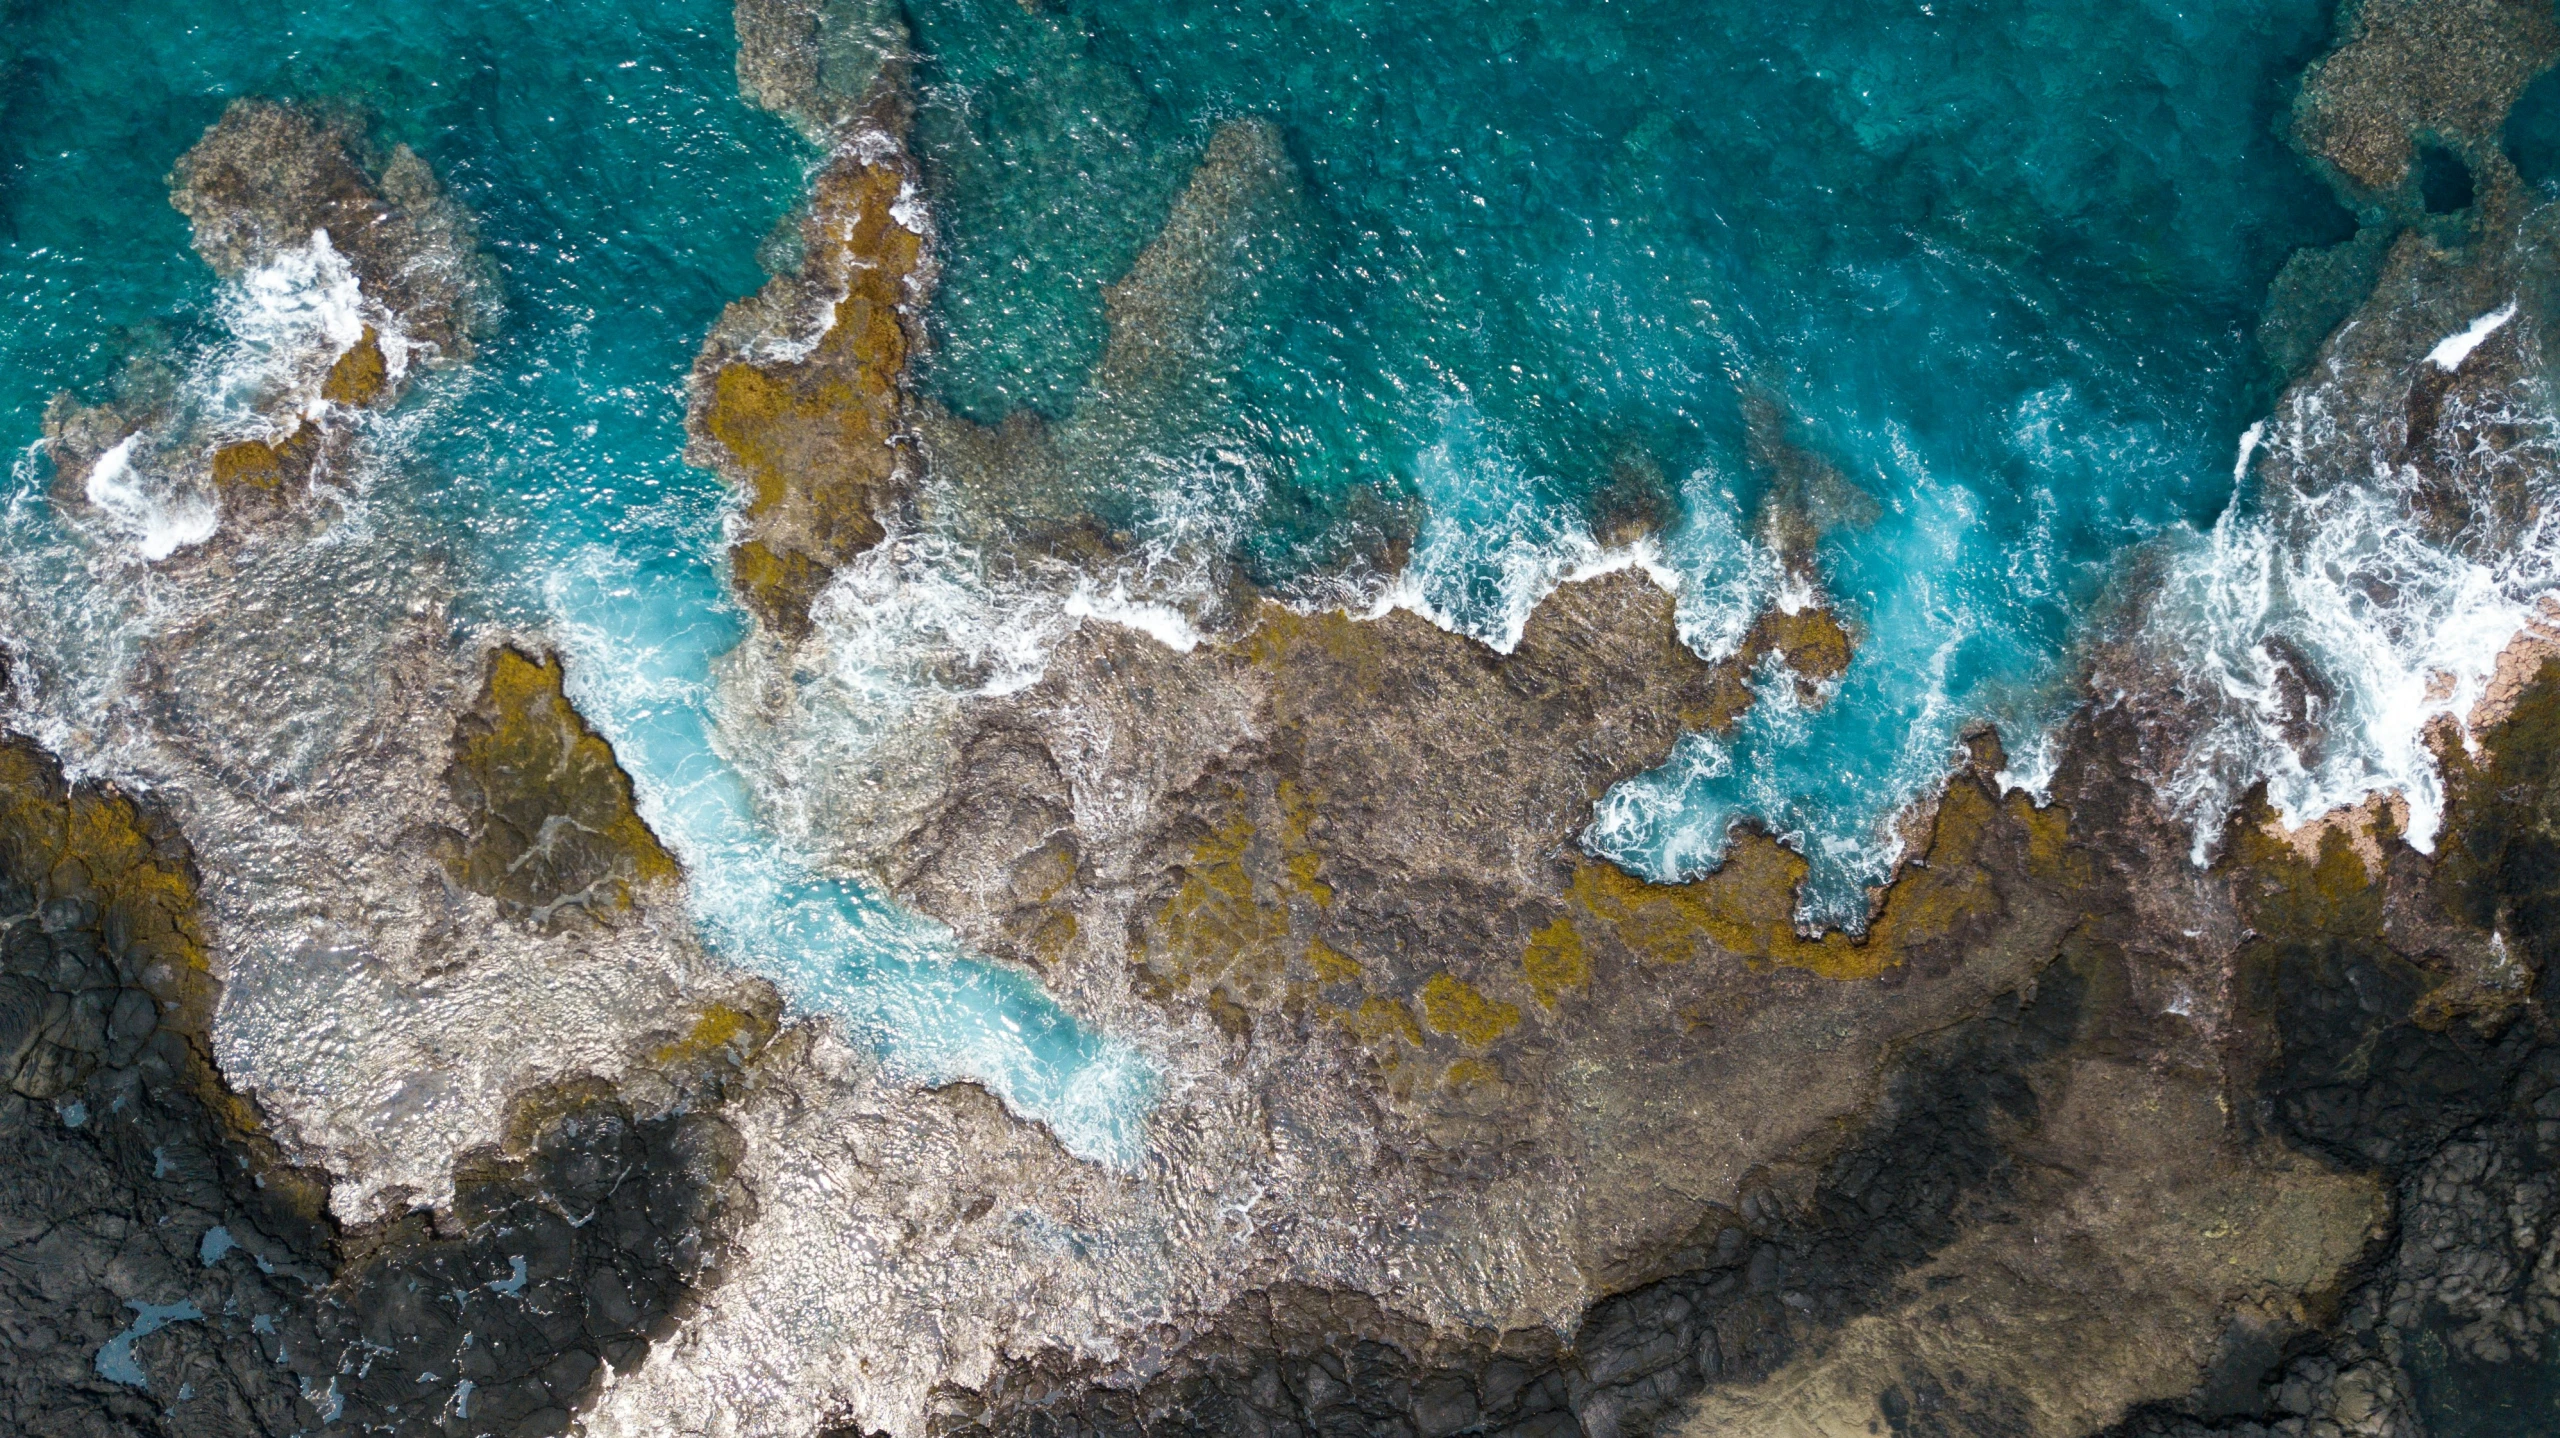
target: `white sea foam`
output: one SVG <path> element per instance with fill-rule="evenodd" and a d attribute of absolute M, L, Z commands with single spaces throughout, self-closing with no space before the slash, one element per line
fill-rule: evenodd
<path fill-rule="evenodd" d="M 2463 330 L 2443 339 L 2429 351 L 2425 361 L 2448 373 L 2458 369 L 2478 347 L 2514 318 L 2517 312 L 2517 302 L 2511 299 L 2506 304 L 2477 318 Z"/>
<path fill-rule="evenodd" d="M 1092 619 L 1144 633 L 1168 649 L 1189 654 L 1203 641 L 1200 631 L 1180 609 L 1169 605 L 1130 598 L 1126 581 L 1115 579 L 1107 592 L 1089 580 L 1079 581 L 1063 602 L 1062 613 L 1076 620 Z"/>
<path fill-rule="evenodd" d="M 2265 435 L 2266 421 L 2262 419 L 2250 424 L 2244 431 L 2240 439 L 2233 469 L 2233 481 L 2235 489 L 2245 485 L 2250 465 Z"/>
<path fill-rule="evenodd" d="M 83 485 L 83 495 L 139 560 L 155 564 L 214 537 L 221 512 L 198 467 L 213 444 L 236 438 L 276 439 L 300 424 L 320 420 L 330 407 L 321 392 L 329 368 L 374 326 L 393 382 L 405 372 L 409 351 L 396 320 L 364 297 L 353 271 L 322 230 L 305 245 L 289 248 L 223 286 L 218 303 L 224 338 L 186 358 L 173 407 L 95 458 Z"/>
<path fill-rule="evenodd" d="M 133 539 L 136 553 L 147 562 L 163 561 L 179 549 L 202 543 L 214 534 L 219 520 L 212 498 L 192 487 L 179 487 L 162 478 L 147 478 L 134 467 L 133 453 L 140 435 L 129 435 L 94 460 L 84 486 L 84 497 Z"/>
<path fill-rule="evenodd" d="M 1634 567 L 1674 596 L 1682 640 L 1705 659 L 1722 659 L 1737 650 L 1755 614 L 1782 591 L 1785 579 L 1773 556 L 1743 535 L 1732 496 L 1719 490 L 1705 470 L 1694 474 L 1684 489 L 1683 521 L 1665 536 L 1643 535 L 1627 546 L 1605 546 L 1592 534 L 1576 506 L 1552 499 L 1545 484 L 1511 457 L 1496 428 L 1464 400 L 1444 406 L 1440 434 L 1416 458 L 1413 473 L 1428 509 L 1407 567 L 1376 595 L 1364 618 L 1400 608 L 1507 655 L 1517 647 L 1532 613 L 1560 585 Z M 1796 596 L 1799 608 L 1812 599 L 1810 591 Z"/>
<path fill-rule="evenodd" d="M 2443 460 L 2433 475 L 2374 441 L 2364 473 L 2332 475 L 2343 420 L 2323 390 L 2299 392 L 2270 424 L 2265 451 L 2281 471 L 2261 498 L 2242 492 L 2209 532 L 2174 542 L 2150 624 L 2160 653 L 2185 657 L 2216 700 L 2210 720 L 2163 794 L 2195 827 L 2194 858 L 2205 861 L 2238 794 L 2261 778 L 2284 822 L 2293 827 L 2376 793 L 2399 792 L 2408 803 L 2408 841 L 2423 851 L 2434 846 L 2445 798 L 2428 733 L 2442 723 L 2460 727 L 2485 690 L 2500 652 L 2560 582 L 2560 530 L 2551 509 L 2555 427 L 2542 385 L 2529 382 L 2488 396 L 2450 396 L 2442 424 L 2494 423 L 2511 436 L 2496 453 L 2483 448 Z M 2517 314 L 2512 302 L 2438 344 L 2425 360 L 2449 371 Z"/>
<path fill-rule="evenodd" d="M 715 575 L 687 585 L 643 585 L 630 558 L 598 545 L 564 557 L 545 584 L 545 606 L 567 651 L 573 698 L 617 745 L 644 817 L 686 866 L 688 904 L 711 945 L 743 968 L 772 978 L 800 1010 L 831 1015 L 878 1048 L 892 1071 L 915 1082 L 979 1081 L 1021 1115 L 1046 1124 L 1072 1153 L 1122 1167 L 1138 1162 L 1155 1080 L 1152 1063 L 1128 1044 L 1083 1032 L 1028 979 L 976 959 L 948 928 L 901 908 L 829 857 L 868 822 L 894 825 L 901 810 L 882 796 L 937 762 L 913 748 L 934 736 L 933 718 L 962 697 L 1009 693 L 1037 680 L 1056 641 L 1076 623 L 1068 584 L 991 578 L 978 552 L 940 535 L 899 534 L 844 567 L 814 609 L 817 636 L 805 679 L 788 687 L 782 713 L 767 715 L 738 683 L 757 656 L 721 659 L 734 637 Z M 713 685 L 725 662 L 732 687 Z"/>
<path fill-rule="evenodd" d="M 1533 608 L 1571 572 L 1601 559 L 1602 549 L 1577 514 L 1546 499 L 1539 479 L 1512 458 L 1498 428 L 1467 401 L 1453 399 L 1443 406 L 1438 437 L 1414 459 L 1414 482 L 1428 508 L 1409 563 L 1384 600 L 1389 606 L 1410 610 L 1444 629 L 1471 637 L 1504 654 L 1516 648 Z"/>

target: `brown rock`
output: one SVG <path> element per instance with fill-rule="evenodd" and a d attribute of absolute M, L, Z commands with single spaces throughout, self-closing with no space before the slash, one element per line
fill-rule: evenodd
<path fill-rule="evenodd" d="M 882 539 L 881 515 L 901 501 L 912 482 L 906 378 L 911 318 L 928 293 L 925 238 L 903 202 L 914 182 L 911 164 L 891 138 L 903 125 L 895 92 L 884 89 L 874 107 L 876 147 L 845 146 L 817 179 L 802 230 L 805 260 L 799 273 L 776 278 L 754 299 L 732 307 L 695 363 L 689 419 L 695 459 L 717 469 L 745 494 L 744 536 L 732 551 L 732 580 L 748 607 L 776 633 L 792 639 L 807 633 L 809 606 L 835 569 Z M 818 335 L 794 358 L 766 357 L 775 330 L 813 321 Z"/>
<path fill-rule="evenodd" d="M 679 868 L 636 812 L 629 782 L 605 740 L 590 728 L 564 695 L 561 661 L 502 647 L 492 652 L 480 701 L 457 720 L 454 755 L 446 783 L 466 816 L 466 829 L 450 844 L 447 863 L 457 883 L 497 900 L 503 910 L 548 929 L 613 923 L 649 885 L 673 882 Z"/>

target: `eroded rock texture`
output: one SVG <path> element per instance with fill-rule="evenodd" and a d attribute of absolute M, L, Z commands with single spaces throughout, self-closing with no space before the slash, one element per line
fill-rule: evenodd
<path fill-rule="evenodd" d="M 2524 86 L 2560 53 L 2560 29 L 2549 9 L 2521 0 L 2365 0 L 2346 9 L 2341 45 L 2313 67 L 2305 82 L 2294 119 L 2301 145 L 2356 185 L 2375 192 L 2393 190 L 2408 177 L 2420 138 L 2494 152 L 2497 129 Z"/>
<path fill-rule="evenodd" d="M 563 666 L 555 655 L 537 658 L 503 645 L 491 652 L 479 702 L 457 718 L 455 752 L 445 780 L 468 826 L 448 847 L 448 869 L 462 886 L 497 900 L 503 910 L 547 929 L 608 923 L 633 907 L 640 890 L 674 882 L 679 868 L 635 810 L 630 783 L 607 742 L 590 727 L 565 696 Z"/>
<path fill-rule="evenodd" d="M 1365 625 L 1262 606 L 1237 638 L 1184 655 L 1088 626 L 1029 691 L 966 707 L 951 739 L 951 778 L 876 860 L 911 901 L 1073 989 L 1114 971 L 1180 1021 L 1209 1020 L 1283 1132 L 1304 1131 L 1291 1087 L 1354 1077 L 1376 1117 L 1360 1159 L 1414 1180 L 1455 1264 L 1481 1261 L 1446 1214 L 1562 1191 L 1549 1232 L 1596 1299 L 1562 1329 L 1432 1327 L 1388 1294 L 1271 1283 L 1194 1326 L 1168 1324 L 1162 1366 L 1136 1371 L 1029 1357 L 943 1399 L 932 1427 L 950 1433 L 2002 1434 L 2527 1432 L 2553 1415 L 2543 1235 L 2555 1213 L 2542 1152 L 2555 1037 L 2535 998 L 2556 859 L 2547 846 L 2548 641 L 2526 641 L 2473 718 L 2477 758 L 2447 731 L 2443 834 L 2431 857 L 2404 841 L 2405 810 L 2378 803 L 2289 834 L 2259 799 L 2242 807 L 2209 869 L 2192 865 L 2174 767 L 2229 716 L 2186 678 L 2197 636 L 2137 604 L 2123 643 L 2098 645 L 2049 807 L 1999 792 L 1997 740 L 1978 736 L 1861 936 L 1800 933 L 1792 920 L 1802 861 L 1773 838 L 1739 833 L 1724 868 L 1695 884 L 1649 885 L 1579 853 L 1573 838 L 1601 787 L 1658 759 L 1674 733 L 1729 724 L 1753 693 L 1678 650 L 1662 599 L 1631 576 L 1560 590 L 1505 659 L 1397 615 Z M 2367 195 L 2373 230 L 2278 286 L 2295 381 L 2255 456 L 2272 561 L 2316 566 L 2365 514 L 2371 539 L 2487 562 L 2526 541 L 2550 441 L 2541 421 L 2542 224 L 2494 155 L 2457 214 L 2430 214 L 2406 158 L 2428 143 L 2472 153 L 2549 50 L 2548 20 L 2500 9 L 2365 9 L 2304 99 L 2305 139 Z M 2341 693 L 2314 655 L 2277 637 L 2259 654 L 2279 741 L 2316 767 Z M 1849 636 L 1789 632 L 1773 613 L 1743 658 L 1783 651 L 1815 703 Z M 1763 456 L 1794 508 L 1817 513 L 1825 486 L 1772 440 Z M 2423 68 L 2444 93 L 2373 78 L 2394 64 Z"/>
<path fill-rule="evenodd" d="M 311 244 L 315 231 L 327 231 L 332 249 L 347 259 L 365 293 L 402 317 L 408 343 L 432 347 L 430 357 L 458 363 L 472 358 L 474 334 L 488 323 L 493 277 L 476 254 L 476 227 L 468 213 L 450 199 L 425 162 L 405 145 L 378 152 L 355 117 L 248 98 L 235 102 L 178 164 L 171 177 L 172 203 L 191 220 L 196 251 L 226 279 Z"/>
<path fill-rule="evenodd" d="M 189 217 L 196 252 L 225 280 L 270 270 L 274 287 L 327 316 L 317 322 L 306 350 L 271 356 L 265 373 L 228 375 L 229 384 L 253 390 L 251 414 L 201 413 L 207 397 L 187 394 L 163 361 L 137 357 L 111 403 L 83 406 L 62 395 L 47 409 L 46 434 L 62 502 L 79 504 L 104 463 L 108 489 L 133 485 L 136 474 L 169 470 L 179 494 L 200 487 L 224 515 L 269 522 L 310 505 L 315 482 L 348 479 L 357 413 L 397 403 L 419 369 L 468 363 L 496 311 L 496 273 L 477 247 L 476 223 L 444 190 L 427 164 L 404 144 L 382 153 L 352 114 L 242 98 L 179 161 L 170 179 L 172 204 Z"/>
<path fill-rule="evenodd" d="M 776 45 L 742 42 L 740 71 L 752 97 L 791 116 L 829 145 L 832 157 L 816 178 L 798 230 L 799 264 L 724 314 L 694 364 L 688 421 L 695 460 L 719 471 L 744 495 L 739 534 L 731 549 L 732 583 L 747 606 L 776 636 L 793 640 L 807 633 L 809 606 L 839 567 L 878 543 L 915 481 L 906 368 L 918 312 L 932 289 L 922 204 L 913 197 L 913 166 L 904 149 L 907 103 L 901 75 L 894 70 L 865 78 L 859 107 L 826 84 L 815 41 L 833 7 L 749 3 L 740 7 L 741 26 L 781 25 Z"/>
<path fill-rule="evenodd" d="M 289 1167 L 250 1098 L 227 1090 L 211 1062 L 206 1028 L 214 1001 L 187 842 L 148 809 L 111 789 L 69 785 L 42 750 L 0 740 L 0 1109 L 0 1300 L 0 1424 L 33 1437 L 269 1435 L 330 1430 L 453 1435 L 563 1433 L 606 1365 L 633 1366 L 716 1277 L 728 1237 L 747 1214 L 735 1134 L 712 1112 L 722 1077 L 770 1027 L 770 1017 L 709 1015 L 690 1041 L 660 1056 L 681 1101 L 646 1114 L 594 1083 L 526 1098 L 511 1141 L 466 1163 L 442 1229 L 419 1213 L 374 1229 L 344 1230 L 328 1219 L 326 1177 Z"/>
<path fill-rule="evenodd" d="M 1026 712 L 1092 739 L 1109 728 L 1051 691 L 1005 713 L 954 816 L 1006 841 L 977 889 L 948 883 L 956 848 L 942 830 L 908 888 L 1053 966 L 1107 921 L 1125 925 L 1102 942 L 1169 1003 L 1216 1014 L 1246 1063 L 1348 1037 L 1371 1048 L 1383 1141 L 1483 1181 L 1509 1153 L 1554 1143 L 1545 1095 L 1573 1096 L 1583 1216 L 1680 1214 L 1680 1228 L 1556 1235 L 1617 1281 L 1571 1331 L 1435 1332 L 1373 1297 L 1281 1285 L 1235 1305 L 1138 1384 L 1057 1362 L 1026 1362 L 941 1403 L 938 1433 L 2084 1434 L 2092 1432 L 2469 1433 L 2538 1420 L 2555 1306 L 2543 1243 L 2556 1207 L 2543 1156 L 2560 1048 L 2528 985 L 2544 966 L 2560 671 L 2530 685 L 2474 762 L 2455 756 L 2447 842 L 2435 859 L 2409 849 L 2380 808 L 2295 843 L 2258 806 L 2235 817 L 2224 858 L 2199 874 L 2138 779 L 2139 728 L 2120 713 L 2083 720 L 2049 811 L 2000 798 L 1971 771 L 1952 782 L 1924 858 L 1886 899 L 1865 945 L 1737 925 L 1722 905 L 1791 894 L 1796 872 L 1728 870 L 1697 886 L 1598 885 L 1568 848 L 1486 853 L 1488 800 L 1450 778 L 1449 831 L 1368 838 L 1357 798 L 1383 790 L 1355 745 L 1310 751 L 1322 685 L 1296 670 L 1251 741 L 1253 761 L 1184 783 L 1114 770 L 1187 843 L 1086 850 L 1078 760 L 1032 756 Z M 1764 1145 L 1730 1203 L 1674 1197 L 1671 1152 L 1715 1150 L 1762 1113 L 1744 1076 L 1776 1067 L 1789 1103 L 1845 1122 Z M 1482 875 L 1549 867 L 1544 900 L 1497 937 L 1441 915 L 1429 864 L 1446 846 Z M 1641 1129 L 1634 1097 L 1587 1076 L 1603 1061 L 1635 1071 L 1659 1108 L 1692 1083 L 1713 1102 Z M 1429 755 L 1388 716 L 1410 707 L 1458 752 L 1466 732 L 1413 696 L 1360 712 L 1388 753 Z M 1209 707 L 1118 653 L 1107 670 L 1146 698 L 1152 723 Z M 1572 772 L 1518 761 L 1470 770 L 1472 787 L 1514 796 Z M 1828 1064 L 1883 1071 L 1873 1102 L 1818 1110 Z M 1467 691 L 1412 655 L 1371 673 L 1380 693 Z M 1865 1050 L 1836 1016 L 1823 1043 L 1766 1015 L 1782 1005 L 1848 1015 L 1886 1036 Z M 1677 1040 L 1646 1029 L 1630 990 L 1685 989 Z M 1109 910 L 1090 899 L 1134 850 L 1140 901 Z M 1547 622 L 1621 601 L 1642 634 L 1642 596 L 1594 585 Z M 1558 750 L 1606 768 L 1608 741 L 1569 727 Z M 1486 887 L 1462 896 L 1470 915 L 1534 903 Z M 1910 996 L 1977 983 L 1961 1017 Z M 1652 1180 L 1601 1152 L 1620 1143 L 1657 1157 Z M 1604 730 L 1613 706 L 1582 690 L 1572 706 Z M 1807 987 L 1781 975 L 1859 953 Z M 1903 903 L 1950 926 L 1894 929 Z M 1823 1008 L 1824 993 L 1866 995 L 1866 1007 Z M 1278 755 L 1327 754 L 1316 776 Z M 1555 631 L 1521 653 L 1555 662 Z"/>

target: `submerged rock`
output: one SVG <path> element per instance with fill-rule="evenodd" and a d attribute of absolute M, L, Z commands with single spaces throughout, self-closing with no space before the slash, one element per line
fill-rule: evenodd
<path fill-rule="evenodd" d="M 496 273 L 478 249 L 474 222 L 406 145 L 381 155 L 350 115 L 243 98 L 180 160 L 171 178 L 171 203 L 190 218 L 196 250 L 219 275 L 241 287 L 234 324 L 257 330 L 243 354 L 224 359 L 213 393 L 144 362 L 129 372 L 116 401 L 86 407 L 59 395 L 46 412 L 46 439 L 61 504 L 95 510 L 140 533 L 144 559 L 156 561 L 211 538 L 223 516 L 261 527 L 311 507 L 316 484 L 356 484 L 362 412 L 396 404 L 419 367 L 466 363 L 496 314 Z"/>
<path fill-rule="evenodd" d="M 195 249 L 220 276 L 233 278 L 311 245 L 315 232 L 326 231 L 331 249 L 346 259 L 365 295 L 400 317 L 403 344 L 421 348 L 427 363 L 464 363 L 474 356 L 474 340 L 492 318 L 495 276 L 477 250 L 476 227 L 468 212 L 447 196 L 426 162 L 403 144 L 382 155 L 352 116 L 256 99 L 235 100 L 171 174 L 172 203 L 191 220 Z"/>
<path fill-rule="evenodd" d="M 1157 231 L 1123 276 L 1103 289 L 1104 347 L 1065 415 L 1053 422 L 1025 408 L 987 426 L 930 405 L 919 412 L 919 437 L 931 471 L 918 504 L 922 520 L 1024 566 L 1064 558 L 1153 590 L 1205 627 L 1230 630 L 1248 618 L 1250 598 L 1228 570 L 1233 557 L 1195 539 L 1141 535 L 1154 505 L 1179 505 L 1184 476 L 1217 473 L 1216 440 L 1203 438 L 1231 402 L 1228 387 L 1249 339 L 1305 278 L 1312 225 L 1306 186 L 1277 124 L 1241 117 L 1217 126 Z M 1399 552 L 1410 540 L 1410 516 L 1389 514 L 1368 541 L 1372 550 Z M 1183 573 L 1191 582 L 1150 583 L 1150 569 Z"/>
<path fill-rule="evenodd" d="M 792 120 L 811 140 L 828 144 L 849 126 L 859 124 L 884 70 L 905 52 L 909 42 L 903 15 L 888 0 L 737 0 L 733 20 L 738 39 L 737 71 L 741 90 L 756 104 Z"/>
<path fill-rule="evenodd" d="M 562 662 L 502 646 L 490 653 L 484 686 L 476 704 L 458 718 L 447 786 L 465 817 L 465 830 L 450 847 L 448 865 L 456 883 L 498 901 L 502 910 L 546 929 L 613 923 L 652 885 L 673 884 L 680 869 L 634 808 L 631 784 L 605 739 L 592 729 L 565 696 Z"/>
<path fill-rule="evenodd" d="M 2302 146 L 2366 191 L 2393 191 L 2408 177 L 2421 135 L 2467 143 L 2485 153 L 2494 152 L 2498 127 L 2525 85 L 2560 54 L 2560 26 L 2547 8 L 2520 0 L 2369 0 L 2342 10 L 2343 43 L 2310 69 L 2294 113 L 2297 137 Z"/>

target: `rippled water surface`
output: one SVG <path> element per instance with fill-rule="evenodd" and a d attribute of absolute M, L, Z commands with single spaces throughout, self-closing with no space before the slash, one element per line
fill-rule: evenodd
<path fill-rule="evenodd" d="M 1332 574 L 1382 513 L 1417 535 L 1398 594 L 1448 624 L 1504 645 L 1546 585 L 1596 556 L 1612 518 L 1651 510 L 1694 645 L 1717 654 L 1786 586 L 1771 522 L 1811 534 L 1818 587 L 1858 634 L 1857 660 L 1827 705 L 1762 704 L 1731 739 L 1697 740 L 1604 803 L 1591 842 L 1663 876 L 1711 866 L 1738 816 L 1798 836 L 1815 863 L 1808 908 L 1848 917 L 1892 853 L 1884 821 L 1943 772 L 1959 729 L 1986 716 L 2027 738 L 2053 714 L 2067 648 L 2118 554 L 2171 525 L 2208 525 L 2230 496 L 2236 440 L 2278 383 L 2251 336 L 2268 281 L 2292 247 L 2341 239 L 2353 226 L 2275 135 L 2291 80 L 2326 39 L 2328 8 L 2305 0 L 2195 7 L 2050 1 L 1300 5 L 914 0 L 916 132 L 945 262 L 923 387 L 969 418 L 1074 412 L 1109 332 L 1104 293 L 1152 238 L 1221 121 L 1276 120 L 1295 181 L 1286 243 L 1256 248 L 1177 411 L 1151 416 L 1149 474 L 1127 479 L 1131 512 L 1183 464 L 1249 468 L 1236 548 L 1254 575 L 1285 588 Z M 758 249 L 796 203 L 815 153 L 737 95 L 729 6 L 712 0 L 316 5 L 153 3 L 13 6 L 0 53 L 0 423 L 24 451 L 53 392 L 100 395 L 129 356 L 217 344 L 224 302 L 165 197 L 168 167 L 235 95 L 353 102 L 421 152 L 476 215 L 504 282 L 504 315 L 476 365 L 421 387 L 438 416 L 378 477 L 426 519 L 477 620 L 547 628 L 570 650 L 574 692 L 634 769 L 650 818 L 688 861 L 696 910 L 722 945 L 933 1071 L 981 1074 L 1092 1152 L 1126 1152 L 1147 1080 L 1129 1054 L 1066 1021 L 1027 981 L 949 958 L 946 938 L 803 865 L 757 818 L 748 783 L 714 752 L 713 662 L 742 632 L 717 570 L 722 485 L 682 463 L 682 372 L 722 305 L 763 283 Z M 42 463 L 20 463 L 13 545 L 72 545 L 41 513 Z"/>
<path fill-rule="evenodd" d="M 1068 412 L 1106 331 L 1102 289 L 1126 269 L 1217 120 L 1276 116 L 1314 204 L 1313 232 L 1234 320 L 1220 404 L 1195 417 L 1202 447 L 1251 445 L 1273 472 L 1248 547 L 1267 578 L 1324 564 L 1326 527 L 1366 492 L 1422 503 L 1429 513 L 1407 583 L 1427 612 L 1500 643 L 1559 570 L 1585 555 L 1592 516 L 1650 481 L 1679 497 L 1680 529 L 1664 545 L 1688 585 L 1690 638 L 1708 653 L 1730 646 L 1775 581 L 1745 550 L 1769 504 L 1811 511 L 1825 586 L 1862 641 L 1841 693 L 1817 714 L 1766 704 L 1731 742 L 1700 743 L 1613 800 L 1592 838 L 1608 852 L 1665 876 L 1710 866 L 1737 816 L 1801 836 L 1816 864 L 1810 907 L 1846 917 L 1891 852 L 1878 821 L 1941 774 L 1956 730 L 1981 716 L 2036 733 L 2065 647 L 2114 555 L 2171 523 L 2209 524 L 2229 496 L 2235 440 L 2275 382 L 2250 337 L 2268 280 L 2293 246 L 2339 240 L 2353 228 L 2275 134 L 2293 77 L 2325 41 L 2328 7 L 2290 1 L 2223 7 L 2049 3 L 1103 5 L 921 0 L 926 151 L 951 248 L 932 383 L 964 413 Z"/>

